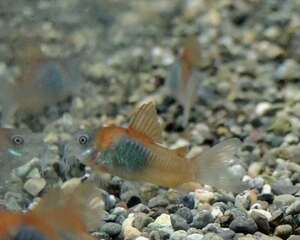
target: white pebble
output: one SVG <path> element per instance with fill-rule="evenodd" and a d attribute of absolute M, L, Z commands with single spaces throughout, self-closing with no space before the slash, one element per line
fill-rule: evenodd
<path fill-rule="evenodd" d="M 258 116 L 262 116 L 271 108 L 271 104 L 268 102 L 262 102 L 260 103 L 256 106 L 256 107 L 255 111 Z"/>

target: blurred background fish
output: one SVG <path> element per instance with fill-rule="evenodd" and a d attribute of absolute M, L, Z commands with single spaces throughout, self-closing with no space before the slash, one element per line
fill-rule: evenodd
<path fill-rule="evenodd" d="M 11 212 L 5 211 L 0 212 L 0 217 L 1 221 L 0 228 L 0 238 L 10 240 L 61 240 L 66 239 L 89 240 L 94 239 L 88 233 L 88 231 L 95 230 L 95 227 L 98 226 L 101 221 L 103 210 L 103 204 L 101 195 L 96 187 L 89 183 L 84 183 L 74 188 L 60 189 L 52 189 L 40 200 L 38 204 L 33 210 L 26 213 Z"/>
<path fill-rule="evenodd" d="M 242 184 L 240 179 L 230 172 L 230 163 L 234 158 L 241 143 L 238 139 L 232 138 L 218 144 L 201 154 L 190 159 L 186 157 L 188 150 L 187 148 L 170 149 L 162 145 L 162 133 L 154 104 L 150 102 L 139 107 L 133 115 L 128 128 L 124 128 L 113 125 L 106 127 L 99 128 L 93 135 L 81 132 L 76 135 L 74 141 L 67 145 L 64 158 L 69 159 L 75 156 L 83 163 L 95 169 L 125 178 L 131 180 L 149 182 L 166 187 L 179 188 L 190 183 L 198 183 L 190 186 L 195 186 L 199 187 L 199 183 L 211 185 L 218 188 L 230 191 L 236 191 L 242 188 Z"/>
<path fill-rule="evenodd" d="M 10 185 L 12 171 L 25 164 L 35 158 L 37 159 L 36 165 L 42 165 L 42 161 L 47 162 L 48 155 L 49 153 L 47 145 L 43 142 L 43 138 L 42 134 L 32 133 L 30 130 L 22 129 L 0 128 L 0 165 L 1 163 L 0 172 L 0 196 L 4 195 L 7 190 L 9 189 Z M 34 167 L 34 164 L 25 171 L 29 172 Z M 23 175 L 25 173 L 19 173 L 19 175 Z"/>
<path fill-rule="evenodd" d="M 2 125 L 10 125 L 13 121 L 14 114 L 19 111 L 33 113 L 41 111 L 46 106 L 50 106 L 59 102 L 74 94 L 78 93 L 81 85 L 82 80 L 80 70 L 80 56 L 72 54 L 68 56 L 58 56 L 52 57 L 43 52 L 43 46 L 40 40 L 32 37 L 33 38 L 26 38 L 22 41 L 17 43 L 12 47 L 13 55 L 13 60 L 17 66 L 18 70 L 14 79 L 9 79 L 5 76 L 0 76 L 1 83 L 0 94 L 0 103 L 2 107 Z M 22 43 L 22 48 L 15 47 Z"/>
<path fill-rule="evenodd" d="M 183 114 L 183 118 L 182 122 L 183 126 L 186 126 L 189 120 L 191 108 L 194 103 L 195 103 L 200 82 L 202 77 L 200 73 L 197 69 L 199 66 L 201 58 L 201 51 L 200 46 L 198 40 L 195 36 L 190 36 L 185 39 L 182 49 L 179 55 L 171 67 L 167 81 L 167 86 L 169 94 L 175 97 L 178 102 L 182 105 L 184 110 Z"/>

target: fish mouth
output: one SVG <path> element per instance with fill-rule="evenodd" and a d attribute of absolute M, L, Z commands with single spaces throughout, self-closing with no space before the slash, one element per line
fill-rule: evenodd
<path fill-rule="evenodd" d="M 9 154 L 10 154 L 14 157 L 19 158 L 23 156 L 24 155 L 20 152 L 16 150 L 9 148 L 8 150 Z"/>
<path fill-rule="evenodd" d="M 63 161 L 66 165 L 72 165 L 76 164 L 76 162 L 81 164 L 86 165 L 96 157 L 97 153 L 93 148 L 89 148 L 83 151 L 81 151 L 75 147 L 75 148 L 71 145 L 66 145 L 64 148 L 62 157 Z"/>

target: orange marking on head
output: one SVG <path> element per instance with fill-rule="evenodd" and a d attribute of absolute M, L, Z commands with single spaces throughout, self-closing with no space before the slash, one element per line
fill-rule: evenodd
<path fill-rule="evenodd" d="M 118 127 L 114 125 L 110 125 L 112 126 L 104 127 L 99 129 L 96 138 L 96 146 L 99 151 L 107 149 L 110 146 L 117 140 L 126 133 L 126 129 L 124 128 Z"/>

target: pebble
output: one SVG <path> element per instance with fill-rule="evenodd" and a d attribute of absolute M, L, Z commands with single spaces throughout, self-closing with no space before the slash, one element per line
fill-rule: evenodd
<path fill-rule="evenodd" d="M 275 73 L 275 77 L 276 79 L 280 79 L 291 80 L 296 79 L 300 77 L 300 72 L 299 74 L 300 68 L 300 66 L 295 60 L 291 59 L 287 59 L 278 67 Z"/>
<path fill-rule="evenodd" d="M 146 213 L 146 214 L 150 212 L 150 209 L 145 205 L 141 203 L 137 205 L 132 208 L 131 211 L 135 213 L 141 213 L 139 212 L 145 213 Z"/>
<path fill-rule="evenodd" d="M 199 189 L 195 191 L 195 195 L 196 199 L 198 199 L 200 202 L 205 203 L 209 203 L 213 200 L 214 196 L 214 193 L 203 189 Z"/>
<path fill-rule="evenodd" d="M 101 226 L 101 231 L 107 234 L 112 237 L 114 237 L 120 234 L 122 229 L 122 226 L 121 225 L 116 223 L 108 222 L 109 223 L 104 223 L 102 227 Z"/>
<path fill-rule="evenodd" d="M 195 215 L 191 224 L 191 226 L 199 229 L 203 228 L 209 224 L 209 223 L 213 223 L 214 221 L 213 217 L 209 211 L 203 210 Z"/>
<path fill-rule="evenodd" d="M 290 214 L 292 215 L 299 214 L 300 212 L 300 200 L 298 200 L 296 201 L 289 206 L 286 210 L 286 214 Z"/>
<path fill-rule="evenodd" d="M 140 230 L 141 230 L 155 220 L 153 220 L 153 219 L 146 214 L 144 213 L 137 213 L 134 218 L 132 225 L 133 226 Z"/>
<path fill-rule="evenodd" d="M 166 214 L 162 214 L 156 218 L 154 222 L 149 224 L 148 227 L 151 229 L 155 230 L 166 227 L 170 227 L 172 226 L 171 221 L 171 219 L 170 215 Z"/>
<path fill-rule="evenodd" d="M 291 225 L 285 224 L 284 225 L 280 225 L 275 228 L 274 235 L 285 239 L 289 237 L 292 233 L 292 229 L 293 230 Z"/>
<path fill-rule="evenodd" d="M 193 217 L 192 213 L 190 209 L 186 207 L 181 207 L 183 208 L 179 208 L 176 212 L 176 214 L 180 216 L 185 219 L 188 224 L 189 224 L 193 221 Z"/>
<path fill-rule="evenodd" d="M 218 235 L 221 237 L 225 240 L 230 240 L 234 238 L 235 234 L 235 232 L 229 229 L 222 229 L 218 231 Z"/>
<path fill-rule="evenodd" d="M 74 190 L 76 188 L 80 185 L 82 181 L 81 182 L 81 178 L 73 178 L 71 179 L 70 179 L 62 184 L 61 189 L 65 191 L 65 190 L 70 191 Z"/>
<path fill-rule="evenodd" d="M 142 236 L 140 236 L 135 239 L 136 240 L 148 240 L 150 239 Z"/>
<path fill-rule="evenodd" d="M 172 214 L 171 217 L 171 221 L 173 228 L 175 231 L 180 230 L 186 230 L 184 231 L 188 230 L 189 226 L 187 223 L 187 221 L 182 217 L 176 214 Z"/>
<path fill-rule="evenodd" d="M 224 239 L 215 233 L 207 233 L 207 235 L 206 233 L 202 239 L 203 240 L 224 240 Z"/>
<path fill-rule="evenodd" d="M 266 213 L 269 213 L 267 211 L 263 211 L 266 212 L 266 213 L 263 214 L 263 213 L 261 213 L 260 211 L 256 210 L 255 209 L 251 211 L 251 217 L 253 218 L 258 228 L 258 230 L 266 234 L 269 234 L 270 231 L 270 225 L 269 225 L 269 221 L 271 219 L 271 216 L 268 216 L 268 215 L 271 215 L 271 214 L 266 214 Z M 267 215 L 268 217 L 265 216 Z M 270 218 L 268 219 L 268 217 Z"/>
<path fill-rule="evenodd" d="M 300 240 L 300 236 L 293 235 L 291 236 L 286 240 Z"/>
<path fill-rule="evenodd" d="M 32 178 L 28 180 L 27 180 L 25 184 L 24 183 L 24 188 L 27 192 L 33 196 L 36 196 L 45 188 L 46 184 L 46 180 L 43 178 Z"/>
<path fill-rule="evenodd" d="M 277 210 L 273 212 L 272 213 L 272 217 L 269 221 L 271 224 L 275 226 L 279 224 L 280 223 L 282 219 L 284 214 L 282 210 L 280 209 Z"/>
<path fill-rule="evenodd" d="M 281 179 L 279 180 L 278 180 L 272 184 L 272 191 L 275 195 L 290 194 L 292 195 L 293 194 L 297 193 L 299 191 L 299 187 L 293 185 L 290 179 Z"/>
<path fill-rule="evenodd" d="M 137 228 L 130 226 L 125 226 L 123 229 L 123 234 L 125 239 L 131 240 L 131 239 L 133 240 L 140 236 L 141 234 L 141 233 Z"/>
<path fill-rule="evenodd" d="M 250 218 L 240 217 L 236 218 L 235 218 L 230 224 L 229 228 L 235 232 L 238 233 L 248 233 L 252 234 L 257 230 L 257 226 L 254 220 Z"/>
<path fill-rule="evenodd" d="M 178 230 L 171 234 L 170 239 L 171 240 L 185 240 L 187 236 L 187 233 L 186 232 L 182 230 Z"/>
<path fill-rule="evenodd" d="M 249 166 L 248 171 L 249 176 L 253 177 L 252 178 L 256 177 L 262 172 L 264 165 L 264 163 L 262 162 L 255 162 L 253 163 Z"/>
<path fill-rule="evenodd" d="M 245 193 L 240 193 L 242 194 L 238 194 L 235 199 L 235 207 L 245 209 L 249 209 L 251 204 L 251 200 L 249 194 Z"/>
<path fill-rule="evenodd" d="M 195 203 L 194 196 L 190 194 L 185 196 L 181 199 L 183 200 L 181 201 L 184 206 L 190 209 L 193 209 L 195 205 Z"/>
<path fill-rule="evenodd" d="M 161 207 L 165 207 L 168 206 L 169 203 L 168 200 L 160 196 L 156 196 L 158 197 L 155 197 L 149 200 L 148 205 L 149 208 Z"/>
<path fill-rule="evenodd" d="M 262 116 L 266 114 L 271 108 L 272 107 L 270 103 L 268 102 L 263 102 L 259 103 L 256 107 L 255 112 L 258 116 Z"/>
<path fill-rule="evenodd" d="M 276 196 L 275 197 L 272 205 L 274 205 L 278 208 L 279 208 L 283 207 L 288 206 L 295 202 L 296 198 L 292 195 L 288 194 L 285 194 Z"/>
<path fill-rule="evenodd" d="M 283 239 L 275 236 L 269 236 L 264 234 L 260 232 L 257 232 L 253 235 L 257 238 L 255 239 L 264 240 L 281 240 Z"/>
<path fill-rule="evenodd" d="M 25 164 L 15 169 L 15 173 L 18 177 L 23 178 L 27 176 L 32 169 L 36 166 L 40 164 L 41 160 L 38 158 L 34 158 Z"/>
<path fill-rule="evenodd" d="M 203 239 L 203 235 L 201 234 L 193 233 L 195 234 L 192 234 L 188 236 L 187 236 L 186 240 L 202 240 Z"/>

